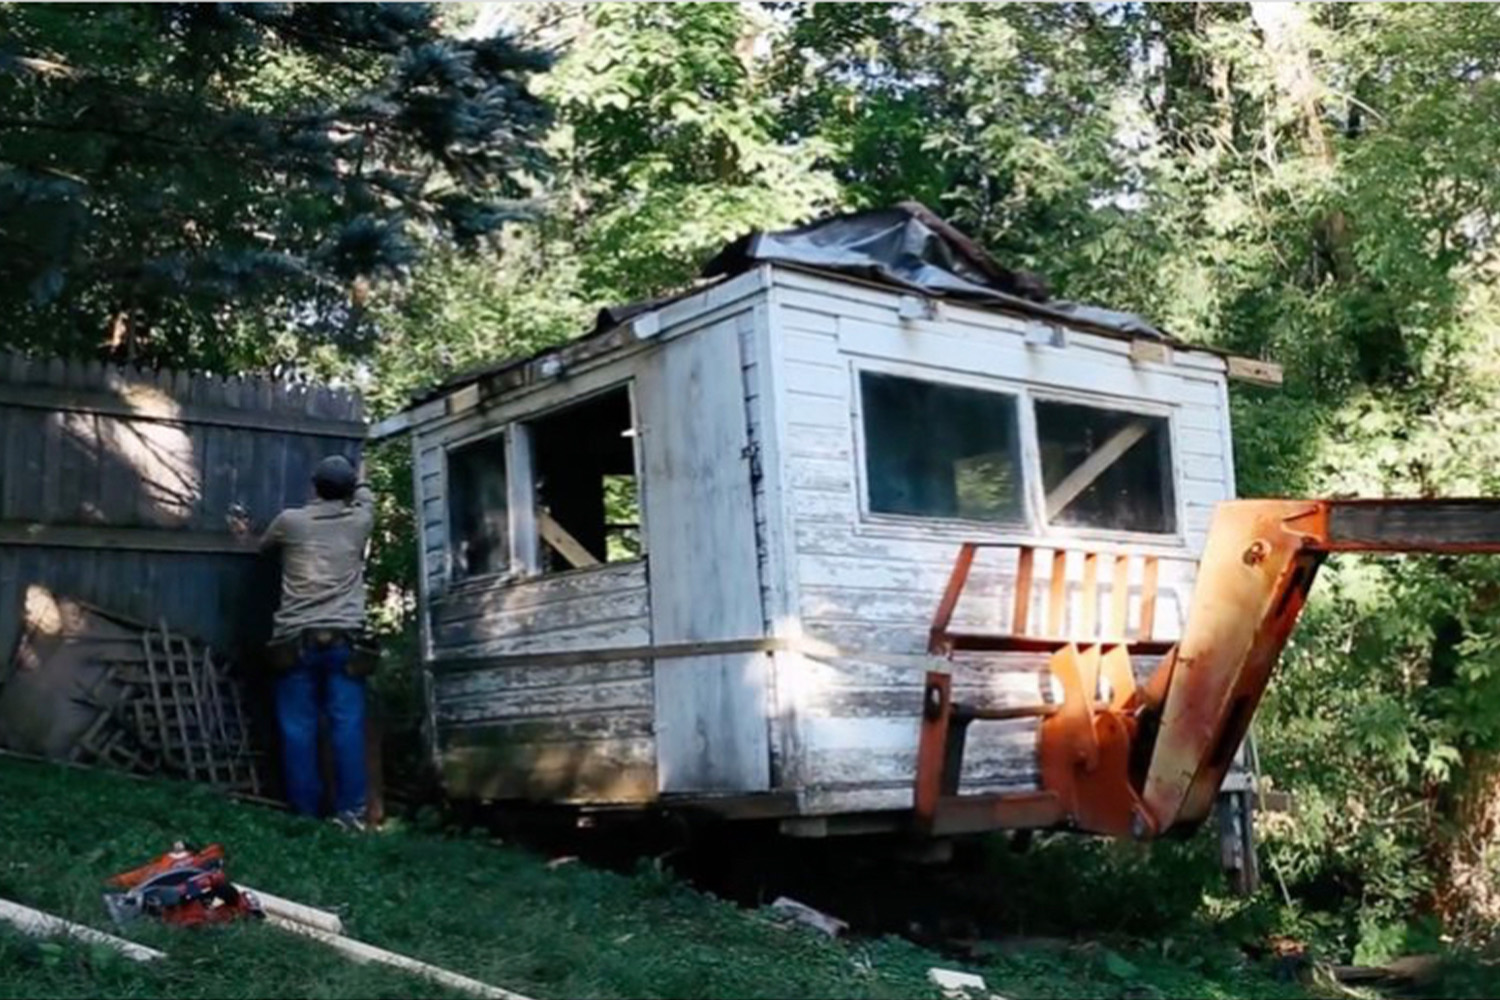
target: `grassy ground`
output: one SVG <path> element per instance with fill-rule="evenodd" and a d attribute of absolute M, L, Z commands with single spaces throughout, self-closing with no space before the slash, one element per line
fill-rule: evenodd
<path fill-rule="evenodd" d="M 103 878 L 155 856 L 177 839 L 225 844 L 233 878 L 267 891 L 339 911 L 351 936 L 535 997 L 935 997 L 924 976 L 933 965 L 982 973 L 993 990 L 1008 997 L 1295 997 L 1304 995 L 1297 985 L 1276 981 L 1260 968 L 1184 948 L 1094 948 L 1030 952 L 999 951 L 962 964 L 897 939 L 832 941 L 697 893 L 648 867 L 632 878 L 570 864 L 551 868 L 537 855 L 480 838 L 401 830 L 351 838 L 329 826 L 222 799 L 208 791 L 183 784 L 147 782 L 0 759 L 0 896 L 110 930 L 100 899 Z M 169 953 L 170 959 L 144 967 L 74 942 L 37 942 L 0 930 L 0 997 L 380 997 L 448 995 L 428 984 L 384 969 L 354 965 L 318 945 L 259 925 L 186 932 L 141 923 L 130 935 Z"/>

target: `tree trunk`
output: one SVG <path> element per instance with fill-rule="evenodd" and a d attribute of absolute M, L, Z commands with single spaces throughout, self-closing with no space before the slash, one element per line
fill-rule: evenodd
<path fill-rule="evenodd" d="M 1467 943 L 1478 945 L 1492 943 L 1500 926 L 1500 754 L 1487 753 L 1472 761 L 1449 818 L 1451 832 L 1443 846 L 1437 895 L 1438 908 L 1448 929 Z"/>
<path fill-rule="evenodd" d="M 1261 33 L 1265 51 L 1271 62 L 1277 90 L 1298 121 L 1307 152 L 1328 172 L 1335 165 L 1335 152 L 1321 112 L 1325 87 L 1317 74 L 1312 57 L 1314 28 L 1305 5 L 1298 3 L 1256 2 L 1249 5 L 1252 19 Z M 1348 284 L 1356 281 L 1357 273 L 1352 252 L 1352 236 L 1347 214 L 1334 207 L 1316 222 L 1317 241 L 1326 256 L 1330 270 L 1340 283 Z"/>

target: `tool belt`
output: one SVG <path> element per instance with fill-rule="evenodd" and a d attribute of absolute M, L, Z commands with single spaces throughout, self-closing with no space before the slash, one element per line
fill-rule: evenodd
<path fill-rule="evenodd" d="M 367 632 L 359 630 L 324 628 L 308 628 L 295 635 L 274 640 L 267 646 L 267 661 L 276 673 L 284 673 L 294 668 L 304 652 L 327 649 L 342 644 L 348 644 L 350 655 L 344 671 L 351 677 L 365 677 L 374 673 L 379 664 L 380 652 L 378 640 Z"/>

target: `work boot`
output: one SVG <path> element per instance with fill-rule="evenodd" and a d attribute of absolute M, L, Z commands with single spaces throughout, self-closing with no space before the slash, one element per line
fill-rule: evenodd
<path fill-rule="evenodd" d="M 350 810 L 339 813 L 332 817 L 332 822 L 346 832 L 355 833 L 365 832 L 368 828 L 362 812 Z"/>

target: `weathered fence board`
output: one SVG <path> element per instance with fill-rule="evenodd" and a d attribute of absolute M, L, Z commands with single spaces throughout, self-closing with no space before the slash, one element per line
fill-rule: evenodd
<path fill-rule="evenodd" d="M 335 452 L 357 460 L 365 430 L 362 403 L 357 394 L 267 378 L 228 378 L 189 372 L 143 370 L 0 353 L 0 679 L 19 635 L 21 603 L 27 587 L 35 584 L 150 623 L 165 618 L 176 629 L 227 651 L 251 647 L 264 636 L 275 595 L 275 567 L 256 556 L 253 541 L 230 532 L 230 515 L 242 507 L 257 532 L 281 509 L 307 501 L 311 471 L 321 457 Z"/>

